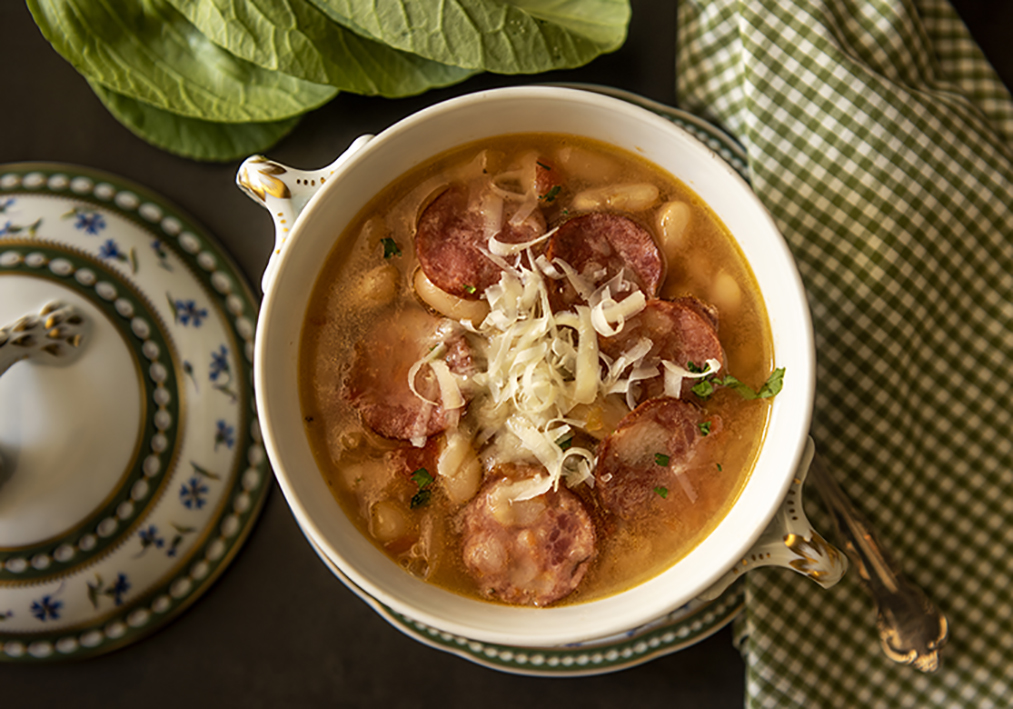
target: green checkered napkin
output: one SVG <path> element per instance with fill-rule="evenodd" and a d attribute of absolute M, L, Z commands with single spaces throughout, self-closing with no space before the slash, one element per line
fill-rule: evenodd
<path fill-rule="evenodd" d="M 879 648 L 871 602 L 858 586 L 853 572 L 829 592 L 783 570 L 762 569 L 748 574 L 746 609 L 739 626 L 747 669 L 747 705 L 754 707 L 1013 707 L 1013 207 L 1013 101 L 946 0 L 680 0 L 677 70 L 680 105 L 726 127 L 747 148 L 753 187 L 776 219 L 797 259 L 813 311 L 818 355 L 818 386 L 813 435 L 843 486 L 863 509 L 911 578 L 928 590 L 950 619 L 951 635 L 939 672 L 928 676 L 887 660 Z M 814 522 L 830 531 L 817 498 L 808 496 Z"/>

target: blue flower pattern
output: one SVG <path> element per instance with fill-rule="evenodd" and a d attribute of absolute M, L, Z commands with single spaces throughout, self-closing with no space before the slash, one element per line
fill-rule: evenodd
<path fill-rule="evenodd" d="M 142 529 L 139 533 L 139 537 L 141 545 L 141 553 L 144 553 L 149 547 L 162 548 L 165 542 L 163 538 L 159 536 L 157 527 L 154 525 L 149 525 L 146 529 Z"/>
<path fill-rule="evenodd" d="M 131 586 L 125 574 L 119 573 L 115 584 L 106 590 L 106 594 L 112 597 L 116 606 L 122 605 L 123 600 L 123 596 L 130 590 Z"/>
<path fill-rule="evenodd" d="M 185 326 L 192 324 L 195 327 L 200 327 L 203 322 L 208 316 L 208 312 L 206 308 L 199 308 L 194 300 L 175 300 L 176 320 Z"/>
<path fill-rule="evenodd" d="M 219 444 L 225 444 L 228 449 L 232 448 L 235 442 L 235 426 L 229 426 L 225 420 L 218 420 L 214 440 L 214 446 L 217 451 Z"/>
<path fill-rule="evenodd" d="M 230 375 L 230 366 L 228 360 L 228 350 L 223 344 L 218 351 L 211 353 L 211 362 L 209 372 L 209 379 L 214 382 L 218 380 L 219 376 L 222 374 Z"/>
<path fill-rule="evenodd" d="M 75 213 L 76 220 L 74 224 L 75 228 L 91 235 L 97 235 L 100 231 L 106 227 L 106 222 L 100 213 L 88 210 L 78 209 Z"/>
<path fill-rule="evenodd" d="M 109 239 L 99 247 L 99 253 L 100 257 L 106 259 L 125 259 L 126 255 L 121 251 L 116 243 L 113 239 Z"/>
<path fill-rule="evenodd" d="M 190 480 L 182 485 L 179 495 L 182 503 L 187 509 L 201 509 L 206 501 L 205 497 L 210 490 L 198 477 L 191 477 Z"/>
<path fill-rule="evenodd" d="M 168 250 L 163 242 L 159 239 L 156 239 L 151 242 L 151 247 L 157 256 L 159 265 L 167 271 L 172 271 L 173 269 L 168 259 Z"/>
<path fill-rule="evenodd" d="M 212 383 L 212 388 L 229 396 L 234 404 L 237 400 L 237 395 L 232 386 L 232 377 L 231 370 L 228 358 L 229 351 L 226 346 L 221 345 L 218 350 L 211 352 L 211 361 L 209 369 L 209 378 Z"/>
<path fill-rule="evenodd" d="M 45 595 L 40 599 L 33 602 L 30 608 L 31 614 L 40 621 L 52 620 L 56 620 L 60 617 L 59 612 L 64 602 L 55 599 L 49 595 Z"/>

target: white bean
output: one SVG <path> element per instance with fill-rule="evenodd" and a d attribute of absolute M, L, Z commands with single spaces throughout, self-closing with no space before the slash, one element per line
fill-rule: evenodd
<path fill-rule="evenodd" d="M 594 183 L 613 180 L 618 173 L 619 169 L 618 163 L 611 158 L 582 149 L 568 146 L 560 149 L 557 153 L 556 159 L 559 165 L 566 173 L 568 178 Z"/>
<path fill-rule="evenodd" d="M 381 500 L 372 505 L 370 512 L 369 530 L 371 535 L 382 543 L 393 541 L 404 536 L 409 530 L 410 525 L 408 515 L 402 504 L 393 500 Z"/>
<path fill-rule="evenodd" d="M 383 219 L 377 216 L 374 216 L 366 221 L 363 225 L 358 242 L 364 245 L 368 253 L 374 253 L 380 243 L 382 238 L 387 235 Z"/>
<path fill-rule="evenodd" d="M 741 303 L 741 289 L 732 275 L 722 269 L 713 280 L 709 292 L 709 299 L 718 309 L 722 313 L 730 313 L 738 310 Z"/>
<path fill-rule="evenodd" d="M 396 297 L 398 291 L 399 273 L 396 267 L 392 264 L 383 264 L 361 275 L 357 281 L 352 294 L 352 298 L 362 303 L 376 306 L 388 304 Z"/>
<path fill-rule="evenodd" d="M 676 261 L 685 241 L 685 232 L 691 216 L 690 206 L 686 202 L 680 201 L 671 201 L 661 205 L 656 214 L 656 224 L 660 241 L 660 246 L 670 264 Z"/>
<path fill-rule="evenodd" d="M 447 435 L 447 442 L 437 461 L 437 469 L 439 480 L 450 501 L 455 504 L 462 504 L 472 498 L 477 492 L 481 481 L 482 471 L 480 461 L 471 444 L 470 438 L 461 432 L 455 432 Z"/>
<path fill-rule="evenodd" d="M 348 490 L 355 491 L 365 486 L 369 487 L 375 485 L 377 478 L 385 475 L 383 464 L 375 461 L 367 461 L 355 463 L 339 465 L 342 480 Z"/>
<path fill-rule="evenodd" d="M 416 293 L 421 300 L 432 309 L 444 316 L 458 321 L 465 320 L 470 320 L 473 325 L 478 326 L 485 318 L 489 311 L 489 304 L 483 300 L 467 300 L 445 292 L 430 281 L 420 267 L 415 273 L 414 284 Z"/>
<path fill-rule="evenodd" d="M 659 192 L 657 187 L 648 183 L 635 183 L 631 184 L 612 185 L 584 190 L 575 196 L 572 203 L 574 209 L 578 211 L 592 211 L 606 208 L 627 211 L 641 211 L 654 205 L 658 200 Z"/>

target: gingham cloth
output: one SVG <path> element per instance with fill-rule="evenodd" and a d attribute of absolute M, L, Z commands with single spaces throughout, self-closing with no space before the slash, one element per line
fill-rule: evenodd
<path fill-rule="evenodd" d="M 818 378 L 813 434 L 831 469 L 914 579 L 948 615 L 951 633 L 938 673 L 926 675 L 887 660 L 879 648 L 873 606 L 852 573 L 829 592 L 783 569 L 760 569 L 747 575 L 746 608 L 738 627 L 747 668 L 747 707 L 1013 707 L 1013 208 L 1013 101 L 946 0 L 680 0 L 677 75 L 679 105 L 727 128 L 748 151 L 752 185 L 777 221 L 799 264 L 815 320 Z M 806 492 L 808 507 L 817 526 L 833 531 L 816 495 Z"/>

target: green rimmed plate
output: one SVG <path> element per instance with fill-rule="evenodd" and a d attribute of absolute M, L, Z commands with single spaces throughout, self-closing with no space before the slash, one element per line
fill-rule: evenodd
<path fill-rule="evenodd" d="M 78 360 L 59 369 L 18 362 L 0 380 L 0 452 L 5 462 L 0 501 L 0 660 L 40 661 L 97 654 L 128 644 L 155 630 L 194 601 L 227 566 L 247 536 L 269 490 L 270 470 L 261 443 L 250 383 L 257 304 L 241 274 L 208 234 L 156 194 L 112 176 L 67 165 L 16 164 L 0 166 L 0 320 L 4 325 L 54 299 L 73 304 L 94 324 Z"/>

